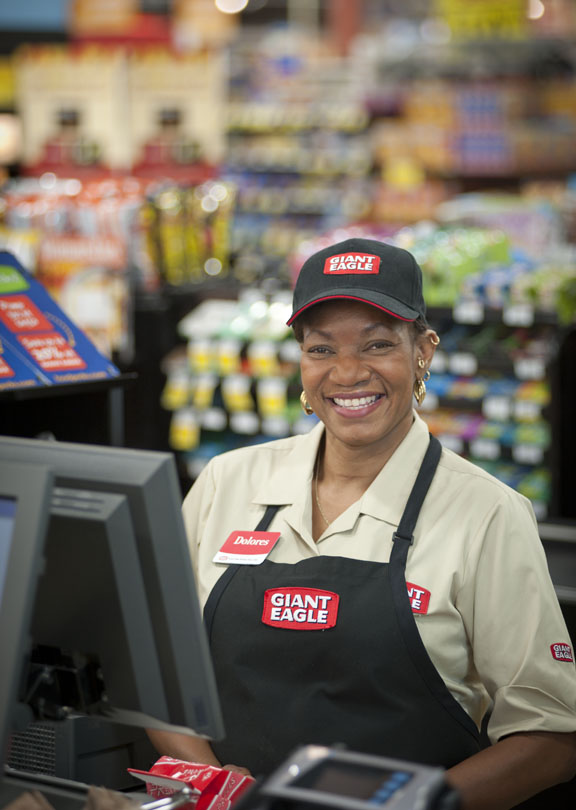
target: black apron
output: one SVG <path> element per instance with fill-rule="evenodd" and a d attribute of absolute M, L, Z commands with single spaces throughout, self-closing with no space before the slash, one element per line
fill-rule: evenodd
<path fill-rule="evenodd" d="M 278 767 L 295 748 L 303 744 L 344 745 L 352 750 L 446 767 L 450 767 L 480 750 L 478 727 L 447 689 L 424 647 L 413 615 L 405 578 L 406 559 L 419 513 L 442 453 L 439 441 L 432 437 L 394 539 L 390 560 L 387 564 L 332 556 L 313 557 L 294 564 L 280 564 L 265 560 L 261 565 L 231 565 L 212 589 L 204 611 L 227 737 L 211 746 L 221 763 L 245 766 L 256 776 L 265 776 Z M 298 604 L 293 615 L 314 621 L 327 616 L 307 606 L 325 607 L 338 599 L 336 624 L 328 629 L 287 629 L 263 622 L 263 616 L 270 617 L 270 594 L 279 594 L 279 605 Z M 256 530 L 266 530 L 279 506 L 269 506 Z M 283 598 L 282 594 L 332 593 L 314 602 L 314 597 Z M 285 607 L 277 607 L 273 616 L 280 617 Z"/>

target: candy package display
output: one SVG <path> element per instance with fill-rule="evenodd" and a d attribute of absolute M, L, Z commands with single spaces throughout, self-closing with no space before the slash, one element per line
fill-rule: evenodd
<path fill-rule="evenodd" d="M 128 769 L 129 773 L 145 782 L 147 794 L 155 798 L 162 798 L 174 795 L 186 787 L 192 791 L 193 795 L 188 803 L 183 806 L 184 810 L 229 810 L 243 793 L 255 782 L 254 778 L 218 767 L 199 763 L 193 763 L 169 757 L 163 756 L 155 762 L 149 771 Z"/>

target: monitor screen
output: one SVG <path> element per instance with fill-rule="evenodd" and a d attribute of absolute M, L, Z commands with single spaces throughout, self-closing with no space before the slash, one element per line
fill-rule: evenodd
<path fill-rule="evenodd" d="M 12 497 L 6 497 L 0 493 L 0 605 L 6 577 L 8 563 L 14 531 L 14 526 L 16 514 L 16 499 Z"/>
<path fill-rule="evenodd" d="M 0 763 L 3 761 L 14 721 L 14 709 L 19 688 L 23 665 L 29 642 L 29 630 L 33 604 L 33 595 L 42 566 L 43 552 L 52 484 L 52 472 L 43 465 L 34 466 L 15 463 L 8 465 L 0 463 L 0 646 L 2 661 L 0 668 Z"/>
<path fill-rule="evenodd" d="M 9 437 L 0 437 L 0 468 L 14 463 L 43 464 L 53 469 L 56 488 L 122 496 L 127 503 L 151 627 L 166 711 L 157 706 L 157 727 L 165 723 L 185 733 L 195 733 L 213 739 L 222 738 L 224 731 L 208 645 L 195 586 L 181 511 L 181 494 L 174 457 L 168 453 Z M 83 543 L 86 530 L 78 531 L 70 528 L 72 517 L 54 514 L 54 533 L 70 532 L 70 543 Z M 133 588 L 132 575 L 137 567 L 126 565 L 119 557 L 110 561 L 110 569 L 121 573 L 122 583 L 128 593 Z M 141 645 L 147 645 L 146 631 L 127 633 L 135 650 L 146 656 Z M 129 543 L 129 532 L 119 531 L 117 542 Z M 40 611 L 35 614 L 35 627 L 40 633 L 38 621 L 47 622 Z M 92 621 L 98 621 L 99 612 L 97 603 L 92 610 Z M 80 622 L 84 637 L 91 635 L 91 628 Z M 134 721 L 138 723 L 138 706 L 121 707 L 136 712 Z M 146 688 L 147 678 L 142 678 L 141 687 Z"/>

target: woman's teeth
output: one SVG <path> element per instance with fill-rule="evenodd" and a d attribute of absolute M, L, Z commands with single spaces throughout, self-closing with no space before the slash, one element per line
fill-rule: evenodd
<path fill-rule="evenodd" d="M 344 407 L 350 409 L 358 409 L 366 407 L 374 403 L 378 398 L 377 394 L 372 396 L 349 399 L 343 399 L 336 397 L 333 398 L 334 403 L 340 407 Z"/>

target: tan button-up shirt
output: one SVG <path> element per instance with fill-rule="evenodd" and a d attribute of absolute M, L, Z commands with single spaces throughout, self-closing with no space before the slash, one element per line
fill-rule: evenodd
<path fill-rule="evenodd" d="M 567 732 L 576 730 L 576 672 L 574 664 L 558 653 L 571 643 L 550 577 L 530 502 L 489 474 L 444 448 L 438 468 L 420 514 L 406 568 L 406 580 L 418 591 L 430 592 L 426 613 L 414 613 L 420 633 L 431 658 L 447 686 L 478 725 L 487 707 L 492 705 L 489 733 L 493 741 L 512 732 L 541 730 Z M 220 454 L 207 465 L 185 499 L 183 510 L 195 573 L 202 605 L 226 566 L 212 560 L 231 532 L 254 530 L 268 504 L 281 506 L 268 530 L 282 533 L 268 559 L 289 564 L 315 555 L 333 555 L 388 563 L 393 538 L 428 444 L 428 428 L 416 413 L 412 429 L 362 497 L 341 514 L 315 543 L 311 537 L 312 505 L 311 485 L 317 449 L 324 429 L 320 423 L 309 433 Z"/>

